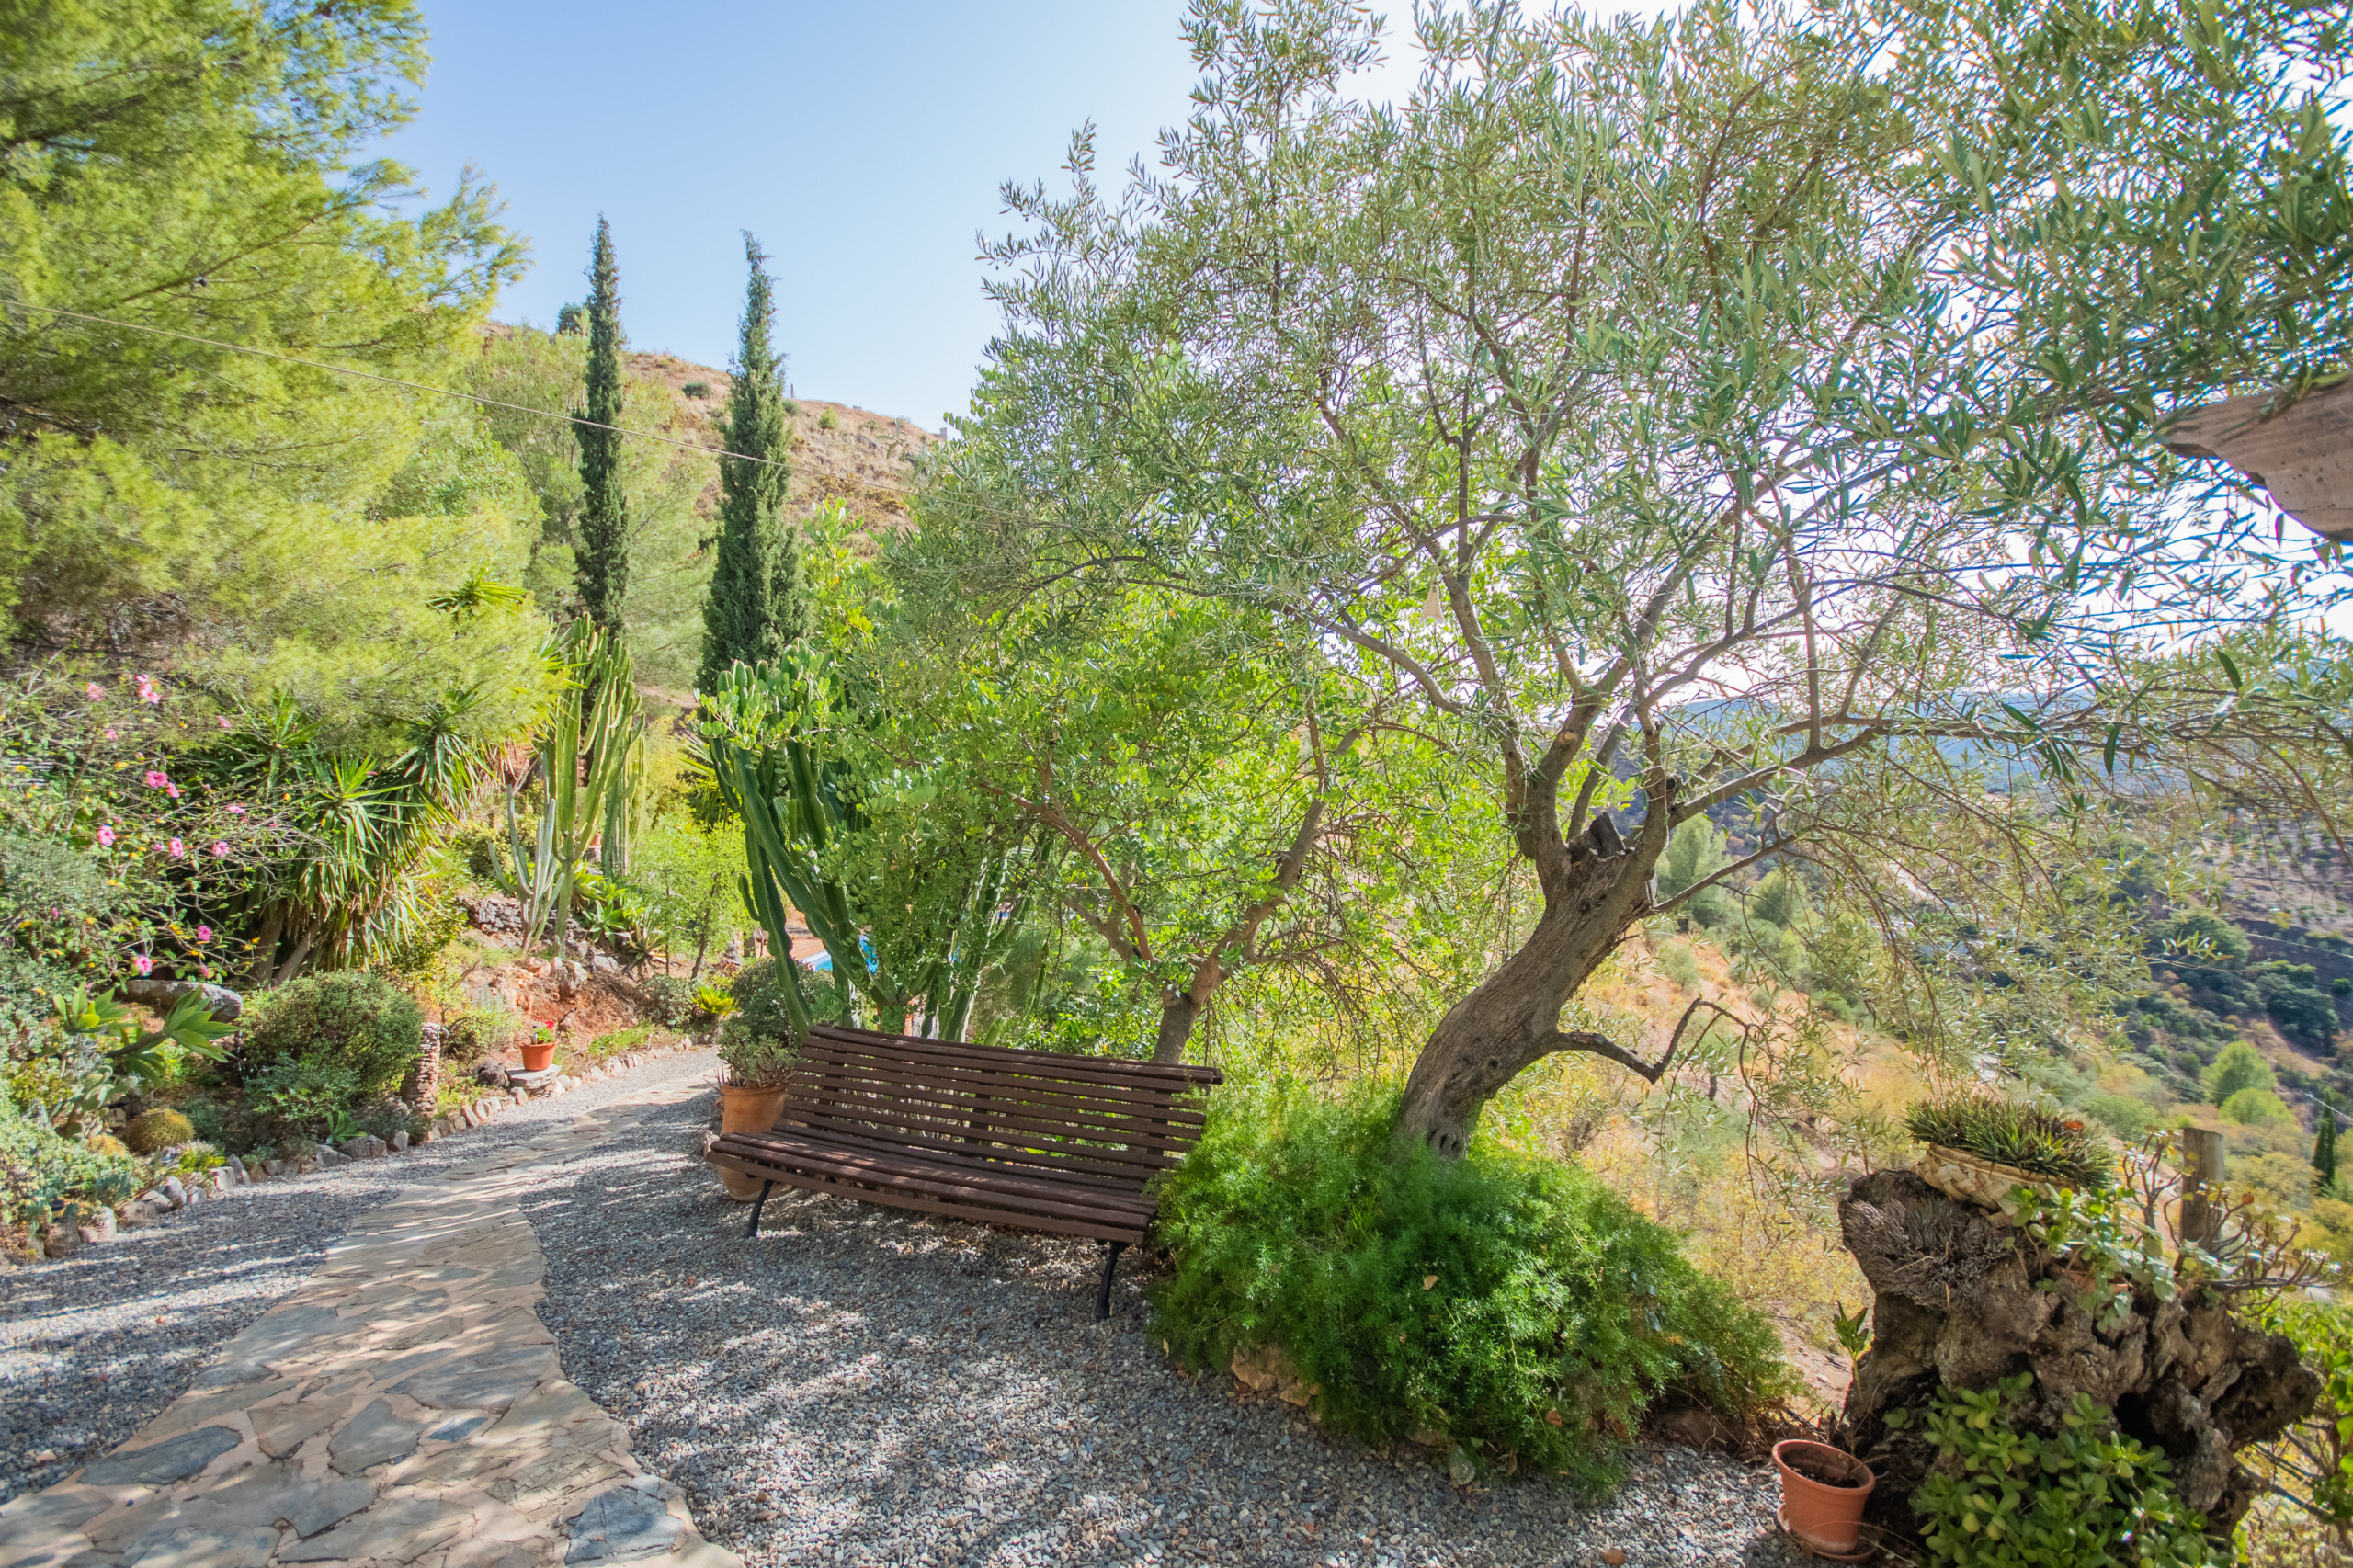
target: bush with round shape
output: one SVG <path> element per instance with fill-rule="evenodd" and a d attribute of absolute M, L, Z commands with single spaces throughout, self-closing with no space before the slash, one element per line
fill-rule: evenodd
<path fill-rule="evenodd" d="M 1792 1387 L 1773 1326 L 1686 1260 L 1675 1233 L 1643 1218 L 1584 1169 L 1511 1153 L 1482 1140 L 1459 1162 L 1393 1145 L 1394 1095 L 1333 1103 L 1302 1087 L 1226 1087 L 1211 1096 L 1204 1139 L 1164 1181 L 1159 1235 L 1174 1255 L 1174 1269 L 1154 1288 L 1155 1332 L 1186 1364 L 1223 1369 L 1234 1357 L 1278 1348 L 1292 1366 L 1327 1429 L 1381 1443 L 1435 1429 L 1465 1452 L 1560 1473 L 1588 1493 L 1611 1483 L 1625 1440 L 1664 1396 L 1707 1405 L 1733 1424 Z"/>
<path fill-rule="evenodd" d="M 643 1003 L 644 1013 L 650 1021 L 665 1028 L 683 1029 L 695 1023 L 701 1010 L 696 1002 L 697 984 L 687 978 L 668 975 L 655 975 L 641 983 L 639 988 Z"/>
<path fill-rule="evenodd" d="M 244 1056 L 247 1075 L 287 1059 L 318 1059 L 350 1072 L 358 1096 L 370 1097 L 393 1091 L 421 1052 L 423 1016 L 415 1000 L 391 981 L 365 971 L 336 971 L 302 977 L 258 999 L 246 1029 Z"/>
<path fill-rule="evenodd" d="M 2248 1086 L 2226 1096 L 2219 1108 L 2222 1119 L 2244 1126 L 2290 1126 L 2295 1123 L 2295 1116 L 2274 1090 Z"/>
<path fill-rule="evenodd" d="M 158 1108 L 147 1111 L 131 1120 L 122 1131 L 122 1142 L 134 1153 L 146 1154 L 195 1140 L 196 1131 L 189 1119 L 178 1111 L 166 1108 Z"/>

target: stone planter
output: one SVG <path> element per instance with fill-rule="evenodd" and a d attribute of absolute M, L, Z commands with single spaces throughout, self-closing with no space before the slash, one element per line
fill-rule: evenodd
<path fill-rule="evenodd" d="M 2051 1176 L 2036 1175 L 1962 1152 L 1930 1143 L 1915 1165 L 1915 1171 L 1926 1183 L 1952 1198 L 1990 1209 L 2000 1210 L 2013 1187 L 2072 1187 L 2075 1184 Z"/>
<path fill-rule="evenodd" d="M 788 1086 L 747 1086 L 726 1085 L 721 1087 L 722 1133 L 767 1131 L 775 1125 L 790 1092 Z M 740 1201 L 749 1201 L 757 1197 L 761 1183 L 741 1173 L 722 1168 L 720 1173 L 731 1197 Z"/>

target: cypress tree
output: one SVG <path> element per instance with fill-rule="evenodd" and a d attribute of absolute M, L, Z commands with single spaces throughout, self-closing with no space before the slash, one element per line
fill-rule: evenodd
<path fill-rule="evenodd" d="M 2325 1192 L 2335 1189 L 2337 1175 L 2336 1135 L 2336 1111 L 2325 1096 L 2319 1098 L 2320 1121 L 2312 1159 L 2315 1188 Z"/>
<path fill-rule="evenodd" d="M 576 562 L 579 591 L 589 617 L 599 626 L 618 632 L 628 585 L 629 522 L 620 481 L 620 437 L 618 430 L 622 406 L 617 269 L 608 222 L 599 217 L 589 271 L 591 292 L 586 307 L 588 342 L 585 378 L 585 409 L 574 414 L 584 489 Z"/>
<path fill-rule="evenodd" d="M 750 279 L 722 428 L 724 449 L 737 455 L 720 459 L 721 528 L 705 610 L 705 636 L 698 685 L 705 691 L 715 689 L 719 677 L 737 660 L 754 665 L 775 662 L 803 631 L 808 613 L 806 586 L 796 534 L 782 514 L 790 472 L 784 463 L 790 442 L 779 359 L 772 345 L 772 281 L 765 270 L 766 256 L 749 233 L 744 236 Z"/>

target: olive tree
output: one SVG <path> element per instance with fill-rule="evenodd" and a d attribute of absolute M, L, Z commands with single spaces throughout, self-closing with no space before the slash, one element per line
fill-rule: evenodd
<path fill-rule="evenodd" d="M 2066 6 L 1846 0 L 1807 9 L 1703 4 L 1668 22 L 1530 17 L 1492 3 L 1419 17 L 1426 74 L 1407 104 L 1353 102 L 1347 80 L 1379 51 L 1373 20 L 1328 0 L 1197 0 L 1188 31 L 1203 74 L 1193 113 L 1115 200 L 1097 187 L 1083 133 L 1068 195 L 1008 188 L 1025 231 L 990 247 L 1006 323 L 926 521 L 957 536 L 967 592 L 1020 595 L 1078 574 L 1233 601 L 1310 637 L 1366 690 L 1409 693 L 1427 728 L 1493 780 L 1495 817 L 1542 896 L 1524 942 L 1437 1023 L 1408 1079 L 1399 1135 L 1460 1153 L 1487 1097 L 1548 1052 L 1590 1051 L 1656 1082 L 1673 1056 L 1562 1025 L 1563 1006 L 1636 924 L 1664 908 L 1653 875 L 1677 825 L 1733 801 L 1758 812 L 1755 850 L 1674 895 L 1687 900 L 1759 858 L 1838 845 L 1867 859 L 1873 813 L 1910 813 L 1880 870 L 1923 904 L 2033 881 L 2031 815 L 1986 794 L 1985 764 L 2016 757 L 2047 783 L 2159 756 L 2170 732 L 2097 672 L 2149 615 L 2179 630 L 2297 608 L 2342 586 L 2260 551 L 2253 517 L 2200 498 L 2204 478 L 2154 438 L 2168 411 L 2239 382 L 2346 355 L 2345 145 L 2325 110 L 2347 45 L 2342 13 L 2251 0 L 2187 9 L 2131 0 Z M 1988 880 L 1972 859 L 2005 842 L 2018 873 Z M 1938 816 L 2002 831 L 1940 835 Z"/>

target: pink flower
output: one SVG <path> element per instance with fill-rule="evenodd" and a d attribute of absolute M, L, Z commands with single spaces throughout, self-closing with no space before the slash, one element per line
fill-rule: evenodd
<path fill-rule="evenodd" d="M 104 689 L 93 681 L 85 686 L 85 694 L 88 699 L 93 702 L 103 700 L 106 695 Z"/>
<path fill-rule="evenodd" d="M 145 955 L 134 955 L 131 961 L 136 971 L 142 976 L 150 974 L 153 967 L 153 960 Z"/>
<path fill-rule="evenodd" d="M 227 731 L 232 729 L 232 722 L 225 714 L 218 717 L 218 723 L 221 730 Z"/>
<path fill-rule="evenodd" d="M 151 704 L 159 704 L 161 699 L 160 694 L 144 675 L 135 677 L 139 695 L 142 700 Z"/>
<path fill-rule="evenodd" d="M 150 769 L 144 773 L 144 782 L 147 787 L 158 789 L 165 787 L 169 781 L 165 774 L 159 770 Z"/>
<path fill-rule="evenodd" d="M 106 738 L 110 740 L 118 738 L 119 734 L 119 731 L 111 727 L 105 730 L 105 734 Z"/>
<path fill-rule="evenodd" d="M 115 839 L 115 834 L 110 825 L 102 825 L 99 829 L 97 835 L 97 841 L 103 846 L 111 846 Z"/>
<path fill-rule="evenodd" d="M 245 808 L 243 804 L 232 803 L 226 809 L 229 814 L 239 816 L 245 814 Z"/>
<path fill-rule="evenodd" d="M 200 942 L 210 941 L 213 934 L 212 929 L 209 925 L 199 924 L 196 929 L 197 939 Z"/>
<path fill-rule="evenodd" d="M 169 842 L 169 853 L 176 858 L 183 856 L 185 852 L 182 840 L 175 836 Z"/>
<path fill-rule="evenodd" d="M 211 846 L 210 853 L 216 857 L 225 857 L 229 850 L 229 846 L 226 841 L 215 841 Z"/>
<path fill-rule="evenodd" d="M 180 798 L 181 792 L 176 783 L 170 783 L 165 786 L 168 798 L 176 800 Z"/>

